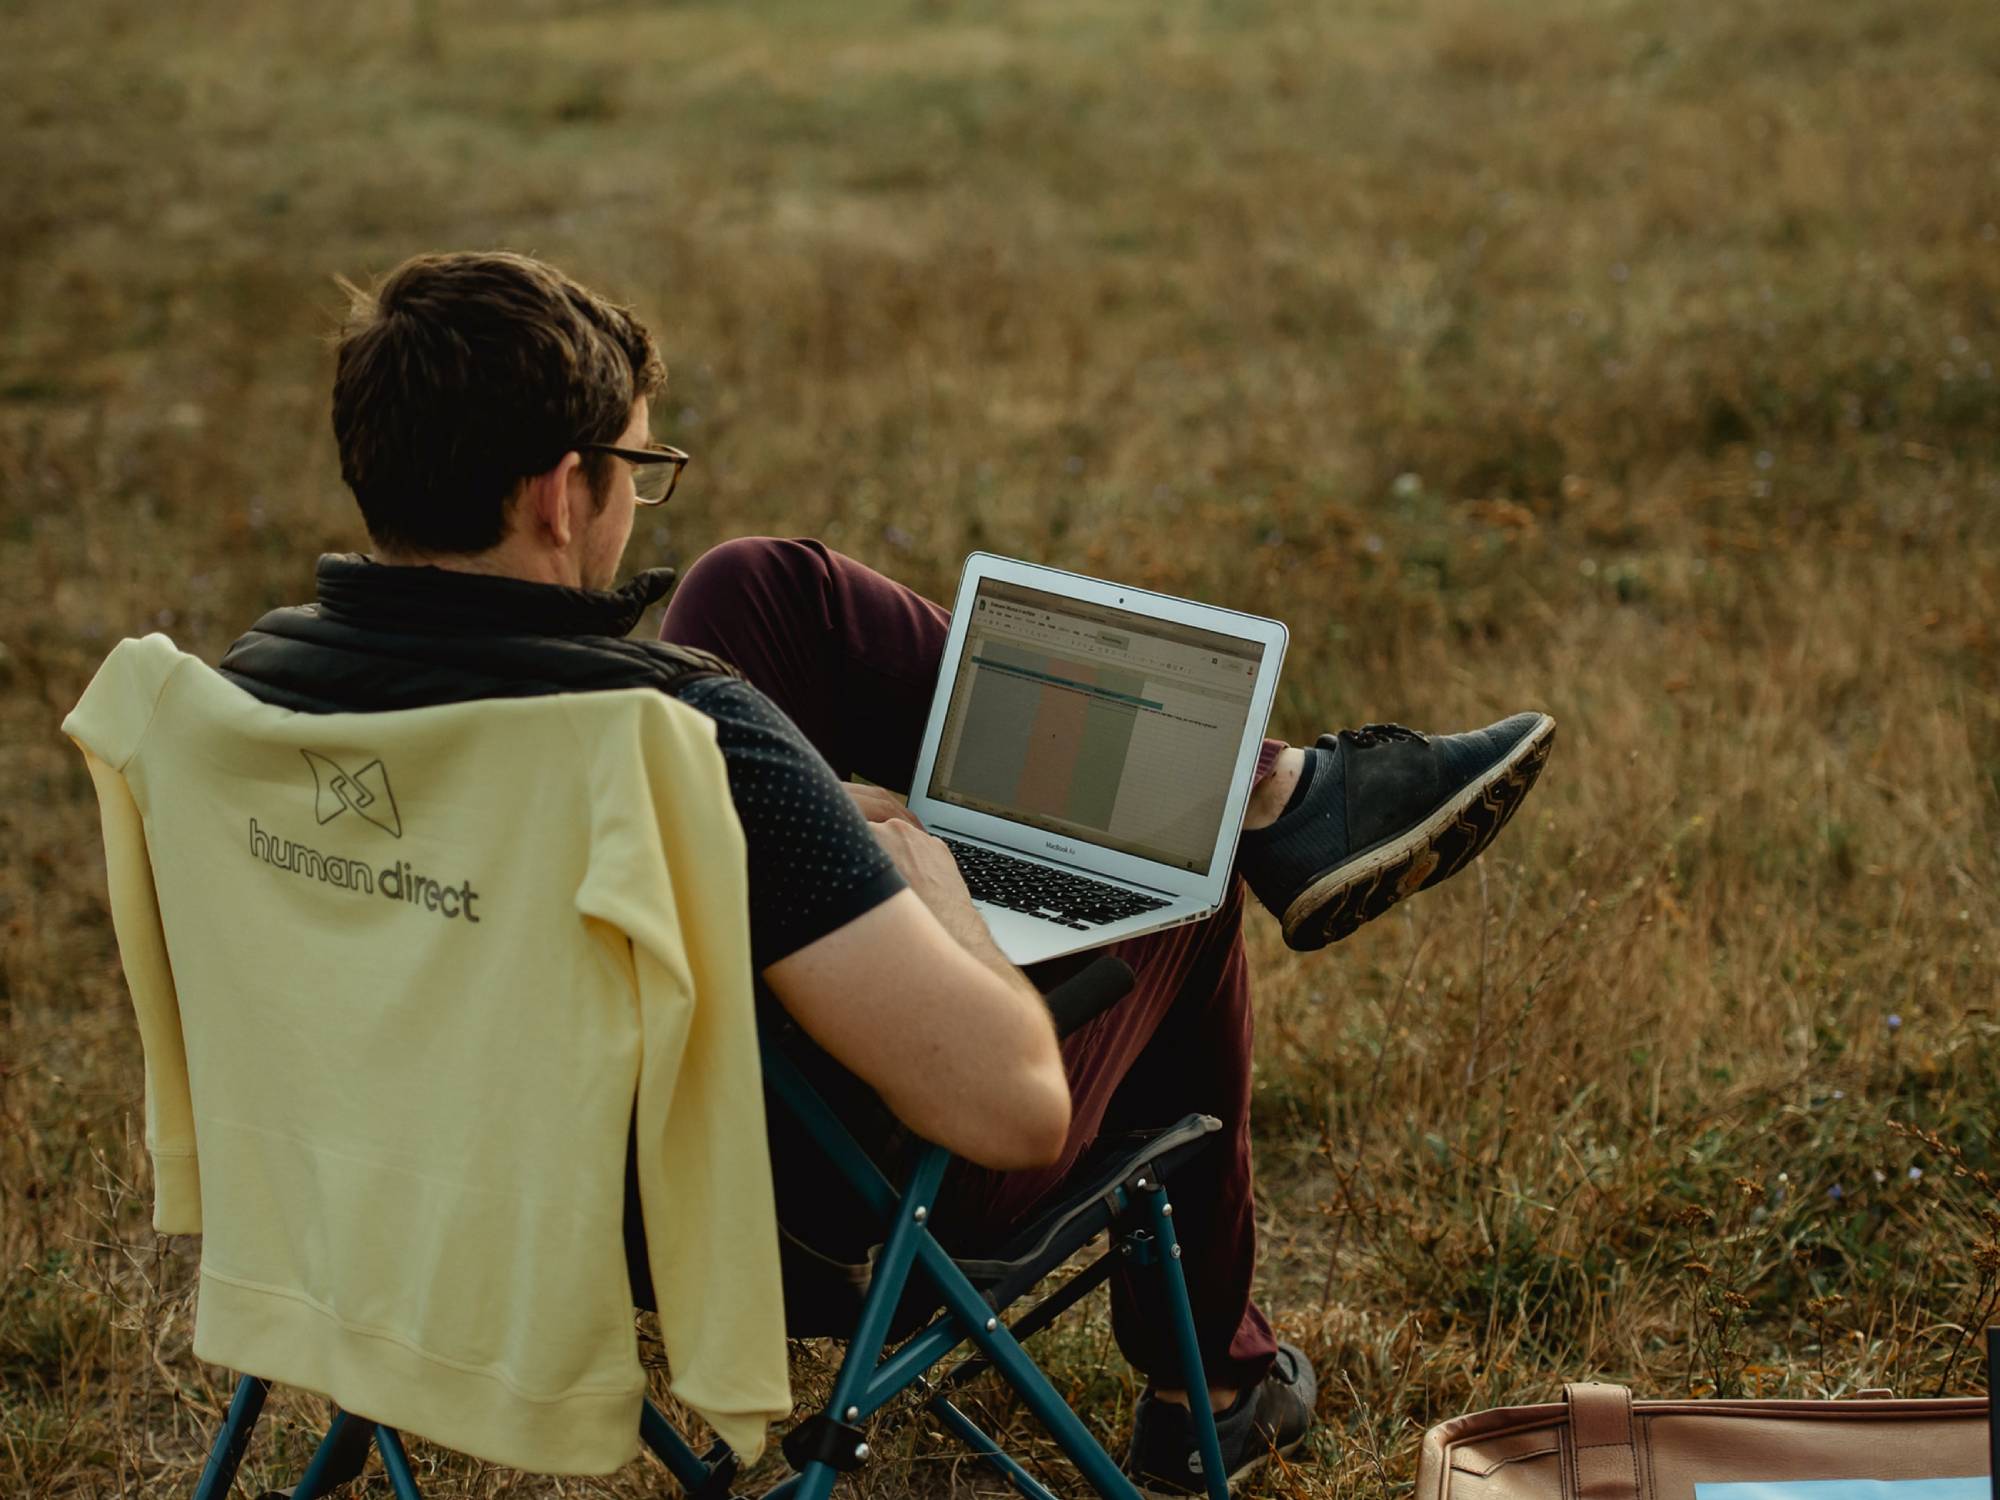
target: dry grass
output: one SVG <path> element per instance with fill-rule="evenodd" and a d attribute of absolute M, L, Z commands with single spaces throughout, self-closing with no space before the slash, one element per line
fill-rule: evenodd
<path fill-rule="evenodd" d="M 1389 1494 L 1431 1420 L 1599 1374 L 1656 1392 L 1969 1388 L 1959 1332 L 1993 1311 L 1995 1206 L 1943 1147 L 1990 1166 L 1999 1077 L 2000 808 L 2000 10 L 1950 0 L 1381 6 L 863 2 L 840 6 L 363 0 L 335 7 L 44 0 L 0 14 L 0 913 L 0 1492 L 44 1497 L 187 1492 L 226 1385 L 187 1354 L 193 1245 L 153 1237 L 137 1130 L 138 1053 L 108 922 L 89 786 L 54 726 L 113 639 L 158 626 L 211 659 L 264 606 L 305 596 L 314 552 L 361 545 L 325 421 L 331 272 L 371 273 L 418 249 L 499 244 L 537 251 L 636 301 L 664 336 L 676 380 L 660 429 L 699 455 L 673 515 L 636 539 L 632 561 L 686 560 L 733 533 L 813 533 L 936 592 L 973 544 L 1283 613 L 1296 632 L 1278 728 L 1296 737 L 1369 716 L 1453 728 L 1539 702 L 1565 725 L 1545 786 L 1479 871 L 1312 960 L 1256 932 L 1266 1304 L 1321 1363 L 1323 1425 L 1307 1459 L 1257 1480 L 1254 1495 Z M 1131 1393 L 1099 1321 L 1064 1335 L 1051 1357 L 1094 1421 L 1118 1431 Z M 656 1493 L 656 1469 L 558 1486 L 423 1453 L 435 1496 Z M 987 1485 L 917 1434 L 891 1439 L 862 1492 L 890 1496 Z M 295 1475 L 319 1408 L 291 1396 L 258 1444 L 248 1482 Z"/>

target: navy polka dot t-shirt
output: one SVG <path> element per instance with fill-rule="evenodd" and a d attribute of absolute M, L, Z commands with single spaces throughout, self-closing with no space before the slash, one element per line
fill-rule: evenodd
<path fill-rule="evenodd" d="M 705 677 L 680 684 L 674 695 L 715 722 L 733 802 L 746 839 L 752 957 L 759 971 L 849 922 L 905 888 L 906 884 L 828 763 L 789 719 L 759 690 L 739 678 Z"/>

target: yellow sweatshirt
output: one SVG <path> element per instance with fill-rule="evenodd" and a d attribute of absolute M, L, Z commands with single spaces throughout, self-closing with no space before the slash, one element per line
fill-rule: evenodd
<path fill-rule="evenodd" d="M 674 1387 L 746 1461 L 762 1450 L 766 1424 L 789 1411 L 780 1275 L 751 987 L 743 845 L 709 719 L 661 693 L 636 689 L 364 714 L 302 714 L 262 704 L 156 634 L 117 646 L 62 727 L 84 749 L 100 801 L 114 923 L 143 1041 L 157 1229 L 203 1236 L 194 1350 L 202 1360 L 329 1395 L 345 1408 L 496 1463 L 539 1472 L 606 1473 L 634 1456 L 644 1386 L 622 1248 L 626 1132 L 634 1120 L 649 1256 Z"/>

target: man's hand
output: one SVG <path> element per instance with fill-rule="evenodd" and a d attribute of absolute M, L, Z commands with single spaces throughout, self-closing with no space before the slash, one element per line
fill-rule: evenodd
<path fill-rule="evenodd" d="M 892 821 L 904 821 L 919 828 L 924 826 L 899 798 L 884 789 L 868 784 L 850 781 L 844 784 L 849 795 L 870 824 L 879 824 Z"/>
<path fill-rule="evenodd" d="M 914 818 L 890 819 L 870 823 L 870 831 L 923 902 L 949 928 L 955 927 L 951 917 L 961 910 L 972 913 L 969 892 L 945 843 L 923 829 Z"/>
<path fill-rule="evenodd" d="M 1013 981 L 1023 982 L 1019 971 L 997 949 L 983 920 L 979 917 L 955 862 L 944 842 L 927 832 L 917 817 L 894 794 L 870 785 L 848 781 L 845 788 L 871 826 L 870 830 L 923 904 L 958 943 L 988 967 Z"/>
<path fill-rule="evenodd" d="M 843 785 L 868 824 L 879 845 L 889 854 L 901 874 L 928 907 L 956 935 L 961 924 L 952 919 L 962 910 L 970 911 L 970 897 L 945 845 L 926 831 L 921 822 L 895 794 L 869 784 L 850 781 Z"/>

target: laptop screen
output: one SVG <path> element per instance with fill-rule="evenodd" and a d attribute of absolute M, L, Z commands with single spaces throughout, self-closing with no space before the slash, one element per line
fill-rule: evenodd
<path fill-rule="evenodd" d="M 930 798 L 1201 874 L 1210 870 L 1263 655 L 1262 644 L 988 578 L 978 587 L 955 676 L 928 793 Z"/>

